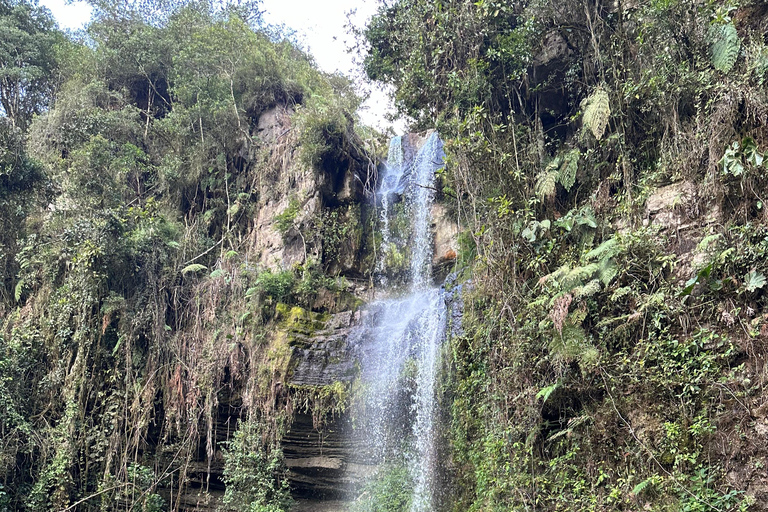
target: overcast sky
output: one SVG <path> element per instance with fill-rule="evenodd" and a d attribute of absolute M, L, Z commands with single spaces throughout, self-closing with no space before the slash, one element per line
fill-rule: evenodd
<path fill-rule="evenodd" d="M 264 17 L 268 23 L 278 25 L 284 24 L 297 32 L 298 39 L 307 47 L 322 70 L 329 72 L 341 72 L 348 76 L 360 78 L 360 71 L 355 68 L 352 56 L 346 52 L 350 39 L 346 32 L 348 13 L 354 10 L 351 19 L 355 25 L 362 26 L 375 11 L 378 5 L 377 0 L 263 0 L 262 9 L 266 11 Z M 61 28 L 75 30 L 83 27 L 90 18 L 90 6 L 81 0 L 67 4 L 66 0 L 40 0 L 40 4 L 49 7 Z M 382 128 L 390 124 L 382 117 L 392 105 L 387 96 L 381 89 L 371 91 L 371 97 L 360 114 L 364 122 Z M 402 123 L 398 123 L 396 129 L 402 131 Z"/>

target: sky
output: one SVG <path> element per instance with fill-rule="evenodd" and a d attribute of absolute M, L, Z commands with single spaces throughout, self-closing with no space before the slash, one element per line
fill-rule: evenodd
<path fill-rule="evenodd" d="M 321 70 L 331 73 L 340 72 L 355 79 L 361 91 L 370 93 L 370 98 L 363 106 L 360 114 L 364 123 L 383 129 L 391 126 L 398 132 L 404 131 L 404 122 L 391 123 L 384 119 L 384 115 L 393 110 L 391 101 L 383 88 L 366 86 L 361 78 L 361 71 L 354 64 L 352 55 L 346 52 L 352 41 L 345 28 L 348 23 L 348 18 L 357 26 L 362 26 L 377 10 L 378 0 L 263 0 L 260 7 L 265 11 L 264 18 L 269 24 L 284 25 L 296 31 L 296 37 L 313 56 Z M 49 8 L 62 29 L 76 30 L 84 27 L 90 18 L 91 7 L 84 1 L 67 2 L 66 0 L 40 0 L 39 3 Z"/>

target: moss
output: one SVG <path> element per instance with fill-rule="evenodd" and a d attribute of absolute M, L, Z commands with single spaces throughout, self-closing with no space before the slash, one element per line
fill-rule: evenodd
<path fill-rule="evenodd" d="M 314 428 L 319 429 L 323 428 L 329 417 L 333 418 L 345 412 L 350 402 L 351 394 L 350 395 L 351 383 L 339 381 L 335 381 L 330 384 L 322 386 L 302 385 L 290 385 L 293 397 L 295 410 L 312 414 Z"/>
<path fill-rule="evenodd" d="M 308 336 L 313 335 L 316 331 L 324 329 L 329 317 L 327 313 L 315 313 L 298 306 L 292 306 L 282 303 L 278 303 L 276 307 L 276 318 L 280 323 L 280 328 L 290 333 L 296 333 Z"/>

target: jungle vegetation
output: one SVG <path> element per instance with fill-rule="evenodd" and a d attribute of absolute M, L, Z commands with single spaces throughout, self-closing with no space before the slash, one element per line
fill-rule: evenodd
<path fill-rule="evenodd" d="M 473 285 L 466 299 L 465 333 L 450 346 L 451 377 L 444 387 L 444 401 L 451 409 L 443 435 L 452 448 L 450 477 L 459 482 L 446 500 L 452 510 L 611 510 L 710 511 L 765 510 L 766 446 L 763 431 L 766 377 L 768 241 L 765 153 L 768 149 L 768 4 L 762 1 L 676 0 L 501 0 L 455 1 L 399 0 L 385 3 L 362 34 L 368 76 L 394 86 L 397 107 L 423 129 L 435 125 L 446 142 L 447 166 L 441 178 L 445 197 L 465 229 L 461 237 L 465 277 Z"/>
<path fill-rule="evenodd" d="M 322 256 L 278 273 L 258 266 L 251 253 L 255 206 L 263 203 L 262 188 L 286 154 L 298 153 L 308 170 L 362 142 L 354 132 L 354 113 L 360 100 L 345 77 L 321 74 L 306 53 L 280 31 L 263 24 L 257 2 L 159 1 L 133 2 L 93 1 L 94 17 L 83 33 L 63 34 L 47 10 L 28 0 L 1 0 L 0 9 L 0 373 L 0 510 L 180 510 L 188 494 L 205 504 L 210 489 L 223 491 L 223 506 L 236 510 L 284 511 L 290 502 L 279 440 L 294 405 L 277 384 L 282 378 L 281 356 L 269 347 L 265 325 L 275 320 L 278 303 L 308 306 L 321 288 L 333 289 L 337 282 L 325 276 Z M 258 121 L 263 112 L 284 107 L 300 130 L 289 130 L 280 149 L 268 146 L 259 138 Z M 211 466 L 224 465 L 221 477 L 211 477 Z"/>
<path fill-rule="evenodd" d="M 446 143 L 447 164 L 440 177 L 440 197 L 462 224 L 457 269 L 465 286 L 464 332 L 445 348 L 447 375 L 443 386 L 446 495 L 440 500 L 448 511 L 614 510 L 703 511 L 765 510 L 768 416 L 766 401 L 768 225 L 765 153 L 768 149 L 768 4 L 759 0 L 391 0 L 384 3 L 358 39 L 368 77 L 394 86 L 396 104 L 415 130 L 436 128 Z M 290 108 L 295 125 L 286 144 L 306 168 L 319 168 L 362 143 L 354 116 L 360 101 L 345 77 L 323 75 L 295 42 L 261 22 L 258 2 L 189 0 L 92 1 L 96 15 L 83 34 L 63 34 L 47 11 L 30 0 L 0 0 L 0 456 L 0 510 L 175 510 L 192 489 L 202 500 L 219 484 L 230 509 L 275 512 L 291 506 L 279 441 L 297 404 L 279 385 L 284 367 L 267 334 L 287 305 L 310 308 L 319 290 L 339 287 L 339 273 L 328 265 L 339 247 L 282 273 L 256 267 L 249 249 L 262 182 L 272 176 L 279 157 L 258 138 L 258 118 L 277 105 Z M 394 470 L 374 491 L 393 510 L 407 503 Z M 346 240 L 350 231 L 328 214 L 312 236 Z M 292 203 L 277 218 L 284 234 L 295 228 L 300 203 Z M 238 421 L 221 426 L 223 403 Z M 221 482 L 211 479 L 211 465 L 222 463 Z"/>

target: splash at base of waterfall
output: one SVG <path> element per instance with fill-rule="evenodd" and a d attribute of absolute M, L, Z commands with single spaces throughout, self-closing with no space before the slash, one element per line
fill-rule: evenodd
<path fill-rule="evenodd" d="M 429 289 L 404 298 L 377 302 L 371 305 L 369 311 L 371 322 L 361 334 L 362 362 L 363 371 L 361 385 L 365 399 L 356 415 L 360 418 L 358 427 L 367 440 L 369 459 L 379 464 L 407 464 L 413 485 L 413 511 L 431 511 L 432 479 L 435 461 L 434 423 L 436 414 L 435 389 L 439 367 L 438 356 L 445 333 L 446 313 L 445 302 L 439 289 Z"/>

